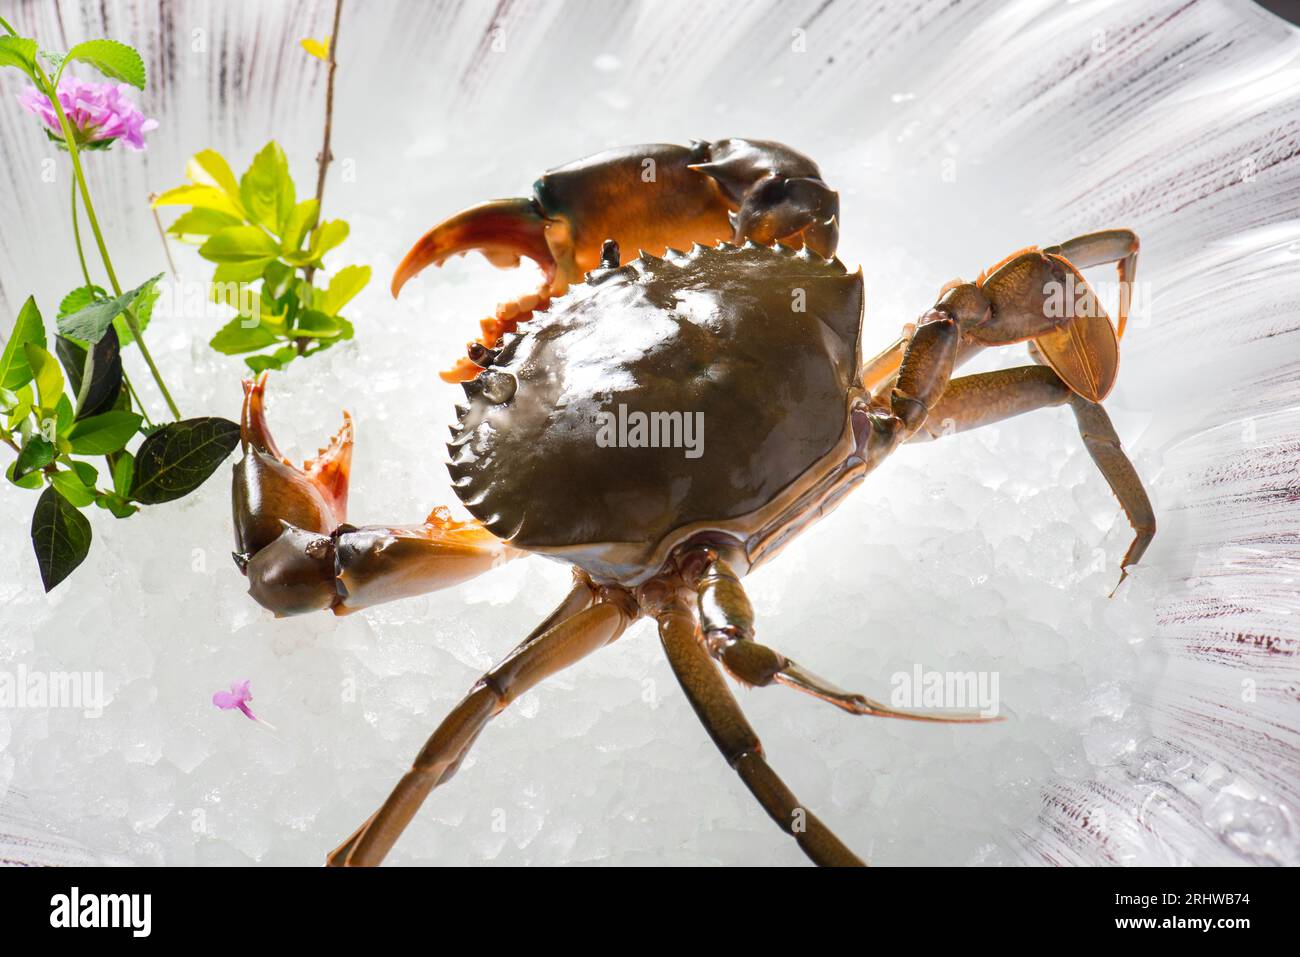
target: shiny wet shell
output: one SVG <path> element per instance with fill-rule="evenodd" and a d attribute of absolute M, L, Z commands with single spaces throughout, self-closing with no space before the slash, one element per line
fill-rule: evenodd
<path fill-rule="evenodd" d="M 456 492 L 471 513 L 515 546 L 569 560 L 600 577 L 632 582 L 655 572 L 668 549 L 688 535 L 715 527 L 743 537 L 748 524 L 793 487 L 836 465 L 849 428 L 849 396 L 857 375 L 863 295 L 861 276 L 802 249 L 724 245 L 656 258 L 643 256 L 619 268 L 598 270 L 506 342 L 493 365 L 465 387 L 470 398 L 452 432 L 450 472 Z M 670 447 L 634 446 L 657 431 Z M 638 435 L 636 412 L 658 427 Z"/>

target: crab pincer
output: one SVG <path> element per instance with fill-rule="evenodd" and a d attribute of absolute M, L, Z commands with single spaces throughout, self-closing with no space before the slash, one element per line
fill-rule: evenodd
<path fill-rule="evenodd" d="M 353 441 L 352 421 L 345 411 L 343 426 L 317 456 L 298 467 L 281 454 L 266 422 L 264 406 L 267 372 L 256 380 L 243 381 L 245 397 L 241 419 L 242 456 L 233 469 L 232 499 L 236 541 L 235 562 L 250 579 L 250 592 L 258 601 L 283 615 L 332 607 L 338 596 L 334 582 L 334 546 L 330 534 L 345 521 Z"/>
<path fill-rule="evenodd" d="M 246 380 L 241 427 L 242 458 L 234 466 L 232 496 L 236 543 L 235 562 L 248 578 L 252 597 L 279 617 L 325 609 L 341 615 L 375 604 L 452 585 L 475 576 L 516 554 L 476 522 L 456 522 L 446 508 L 435 508 L 423 523 L 356 527 L 345 522 L 354 432 L 350 416 L 344 411 L 344 425 L 317 456 L 297 466 L 281 454 L 265 419 L 264 405 L 267 377 L 265 373 L 255 381 Z"/>
<path fill-rule="evenodd" d="M 470 344 L 471 352 L 440 375 L 447 382 L 468 381 L 482 370 L 472 347 L 494 348 L 500 340 L 598 266 L 603 242 L 612 239 L 624 248 L 662 257 L 668 249 L 751 240 L 768 246 L 779 241 L 794 248 L 805 246 L 824 257 L 833 256 L 838 240 L 839 195 L 824 183 L 816 163 L 799 152 L 776 142 L 733 138 L 714 142 L 696 141 L 689 146 L 650 144 L 609 150 L 548 171 L 535 182 L 532 197 L 494 200 L 456 213 L 425 234 L 406 255 L 393 276 L 392 291 L 395 298 L 408 281 L 429 265 L 442 265 L 449 257 L 477 249 L 493 264 L 507 269 L 527 257 L 541 269 L 544 279 L 536 291 L 498 306 L 493 316 L 481 321 L 479 338 Z"/>

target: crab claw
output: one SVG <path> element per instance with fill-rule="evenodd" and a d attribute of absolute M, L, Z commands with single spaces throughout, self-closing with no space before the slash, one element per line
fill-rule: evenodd
<path fill-rule="evenodd" d="M 508 268 L 525 256 L 539 265 L 546 277 L 537 292 L 498 306 L 494 315 L 482 321 L 478 345 L 488 350 L 590 271 L 600 268 L 600 252 L 605 239 L 661 257 L 670 249 L 728 241 L 806 246 L 826 258 L 834 254 L 838 236 L 839 195 L 825 184 L 814 161 L 779 142 L 733 138 L 715 142 L 695 141 L 691 145 L 643 144 L 613 149 L 548 170 L 536 181 L 532 198 L 495 200 L 458 213 L 428 232 L 407 254 L 392 279 L 394 296 L 410 278 L 430 264 L 442 264 L 450 255 L 477 249 L 496 265 Z M 479 374 L 483 368 L 471 355 L 440 374 L 445 382 L 465 382 Z"/>
<path fill-rule="evenodd" d="M 429 231 L 411 248 L 397 268 L 390 286 L 395 299 L 406 282 L 430 265 L 442 265 L 449 256 L 478 249 L 493 265 L 504 268 L 518 265 L 521 257 L 529 257 L 541 267 L 549 282 L 555 275 L 556 265 L 546 238 L 547 220 L 533 200 L 521 198 L 488 201 L 455 214 Z"/>
<path fill-rule="evenodd" d="M 345 520 L 354 431 L 350 417 L 345 411 L 343 426 L 316 457 L 305 462 L 301 468 L 293 465 L 280 452 L 265 420 L 264 401 L 267 373 L 255 380 L 245 380 L 241 432 L 242 459 L 234 466 L 232 495 L 236 542 L 235 562 L 244 570 L 252 557 L 280 537 L 286 525 L 310 533 L 327 534 Z"/>
<path fill-rule="evenodd" d="M 822 181 L 819 169 L 809 158 L 782 144 L 770 141 L 730 138 L 709 145 L 709 161 L 692 164 L 691 169 L 710 176 L 737 209 L 730 217 L 736 242 L 748 240 L 767 245 L 779 242 L 796 247 L 805 245 L 827 259 L 834 254 L 838 241 L 839 196 Z"/>

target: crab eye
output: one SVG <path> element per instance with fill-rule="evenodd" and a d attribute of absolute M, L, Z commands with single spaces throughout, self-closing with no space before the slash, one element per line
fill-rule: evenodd
<path fill-rule="evenodd" d="M 516 380 L 513 376 L 503 372 L 492 371 L 479 374 L 482 385 L 482 395 L 489 403 L 498 404 L 507 402 L 514 396 L 517 386 Z"/>

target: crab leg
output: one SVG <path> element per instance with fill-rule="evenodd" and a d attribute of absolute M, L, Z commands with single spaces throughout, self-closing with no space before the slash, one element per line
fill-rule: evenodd
<path fill-rule="evenodd" d="M 981 293 L 997 311 L 1013 304 L 995 301 L 1013 296 L 1019 309 L 1040 310 L 1046 320 L 1039 333 L 1019 338 L 1033 338 L 1040 360 L 1051 366 L 1073 391 L 1092 401 L 1100 401 L 1111 388 L 1118 363 L 1118 338 L 1123 335 L 1129 314 L 1139 246 L 1137 235 L 1126 228 L 1089 233 L 1039 250 L 1032 247 L 1009 256 L 972 283 L 951 282 L 942 287 L 940 303 L 961 304 L 978 309 Z M 883 389 L 897 372 L 915 326 L 909 325 L 897 340 L 861 368 L 862 387 L 871 394 Z M 1119 278 L 1118 329 L 1111 325 L 1080 269 L 1116 262 Z M 988 340 L 965 329 L 954 364 L 956 368 L 987 346 L 1009 344 L 1020 339 Z M 1073 306 L 1083 304 L 1085 312 L 1075 315 Z M 1044 283 L 1035 296 L 1034 284 L 1039 278 Z M 1060 316 L 1050 315 L 1058 306 L 1064 310 Z M 1000 324 L 989 322 L 990 329 Z"/>
<path fill-rule="evenodd" d="M 702 724 L 723 755 L 774 822 L 794 838 L 808 857 L 819 866 L 862 866 L 864 862 L 843 844 L 813 813 L 802 807 L 795 796 L 766 762 L 761 743 L 700 641 L 699 625 L 688 604 L 680 598 L 674 598 L 660 608 L 656 616 L 662 644 L 674 673 Z"/>
<path fill-rule="evenodd" d="M 754 617 L 752 608 L 738 576 L 728 564 L 706 548 L 685 557 L 687 580 L 695 583 L 704 646 L 732 677 L 746 685 L 761 687 L 776 683 L 811 695 L 853 714 L 947 723 L 976 723 L 1000 720 L 995 716 L 963 711 L 936 712 L 895 708 L 859 694 L 848 692 L 809 672 L 777 651 L 754 641 Z M 702 562 L 699 572 L 692 570 Z"/>
<path fill-rule="evenodd" d="M 504 660 L 484 675 L 434 732 L 414 762 L 379 810 L 328 858 L 332 866 L 372 866 L 379 865 L 431 791 L 454 776 L 469 748 L 491 719 L 536 684 L 618 638 L 633 618 L 622 604 L 612 600 L 587 607 L 520 645 Z M 577 587 L 560 610 L 581 601 Z"/>
<path fill-rule="evenodd" d="M 1051 369 L 1044 366 L 1022 366 L 992 372 L 961 377 L 952 380 L 922 427 L 910 436 L 910 441 L 920 442 L 975 429 L 1038 409 L 1065 404 L 1071 394 L 1069 388 Z"/>
<path fill-rule="evenodd" d="M 888 399 L 891 415 L 900 421 L 904 439 L 920 428 L 946 389 L 958 358 L 975 348 L 1008 345 L 1033 339 L 1040 354 L 1072 391 L 1095 403 L 1111 389 L 1118 363 L 1117 339 L 1107 316 L 1058 314 L 1048 306 L 1072 276 L 1086 289 L 1086 283 L 1068 261 L 1033 249 L 1011 255 L 977 282 L 948 284 L 934 308 L 922 317 L 905 347 L 898 375 Z"/>
<path fill-rule="evenodd" d="M 560 623 L 576 615 L 590 606 L 595 596 L 595 591 L 589 579 L 583 574 L 575 570 L 575 582 L 571 590 L 556 608 L 517 645 L 511 655 L 518 654 L 544 634 Z M 342 844 L 329 854 L 328 861 L 331 865 L 340 865 L 346 862 L 352 849 L 376 817 L 372 814 L 370 818 Z M 446 778 L 452 776 L 459 767 L 459 760 L 447 771 Z M 461 751 L 462 759 L 466 752 Z"/>
<path fill-rule="evenodd" d="M 901 363 L 903 354 L 915 327 L 910 325 L 904 328 L 903 334 L 884 350 L 864 364 L 860 373 L 860 384 L 867 393 L 874 393 L 896 376 Z"/>
<path fill-rule="evenodd" d="M 1115 262 L 1120 283 L 1117 320 L 1119 337 L 1124 333 L 1131 304 L 1131 285 L 1135 278 L 1140 245 L 1137 235 L 1129 229 L 1116 229 L 1096 232 L 1073 238 L 1062 243 L 1044 248 L 1043 253 L 1062 257 L 1079 269 Z"/>
<path fill-rule="evenodd" d="M 1123 509 L 1136 535 L 1122 560 L 1120 584 L 1127 576 L 1129 567 L 1140 560 L 1155 534 L 1156 524 L 1150 500 L 1135 469 L 1123 450 L 1118 436 L 1104 408 L 1073 393 L 1052 369 L 1041 366 L 1024 366 L 954 379 L 949 385 L 924 426 L 912 436 L 912 441 L 923 441 L 977 428 L 1037 409 L 1069 403 L 1086 447 Z"/>

